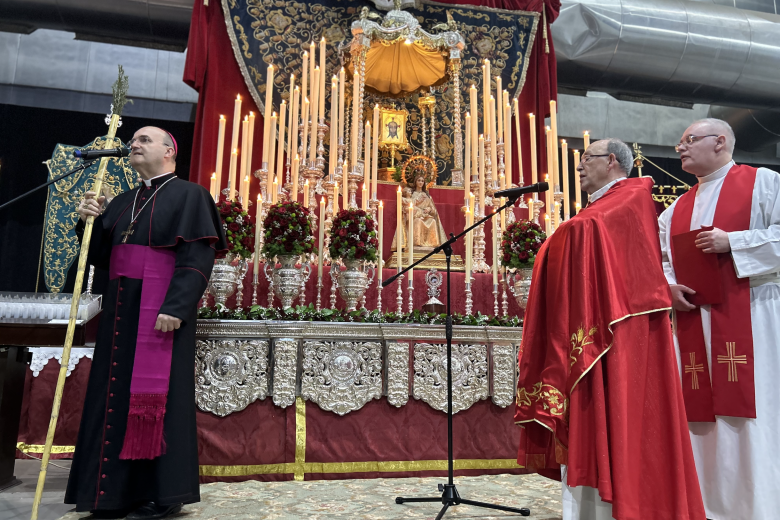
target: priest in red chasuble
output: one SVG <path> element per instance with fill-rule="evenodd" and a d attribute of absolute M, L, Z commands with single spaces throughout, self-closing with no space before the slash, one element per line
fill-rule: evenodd
<path fill-rule="evenodd" d="M 518 464 L 563 481 L 563 519 L 680 520 L 705 518 L 690 442 L 669 317 L 671 299 L 662 268 L 657 219 L 651 194 L 652 178 L 626 178 L 633 166 L 631 150 L 619 139 L 606 139 L 590 144 L 577 168 L 583 190 L 589 194 L 589 204 L 577 215 L 561 225 L 544 244 L 535 262 L 522 340 L 515 420 L 522 428 Z"/>
<path fill-rule="evenodd" d="M 179 179 L 174 172 L 177 147 L 173 136 L 161 129 L 148 126 L 137 131 L 130 143 L 130 162 L 143 179 L 139 187 L 116 196 L 110 202 L 90 192 L 79 206 L 80 217 L 96 216 L 90 242 L 89 263 L 110 271 L 75 452 L 64 502 L 76 505 L 77 511 L 92 511 L 98 518 L 125 517 L 136 520 L 167 517 L 180 511 L 183 504 L 199 501 L 198 453 L 195 416 L 194 383 L 197 304 L 207 285 L 216 255 L 227 249 L 219 214 L 209 193 L 201 186 Z M 76 232 L 83 234 L 83 221 Z"/>
<path fill-rule="evenodd" d="M 780 413 L 777 384 L 780 373 L 780 176 L 775 171 L 735 164 L 732 158 L 736 138 L 728 123 L 715 119 L 705 119 L 688 126 L 677 147 L 684 170 L 698 177 L 698 184 L 675 201 L 659 218 L 665 274 L 673 296 L 675 337 L 691 440 L 707 516 L 714 520 L 752 520 L 780 518 Z M 708 296 L 712 286 L 720 285 L 720 290 Z M 690 238 L 686 250 L 686 233 Z"/>

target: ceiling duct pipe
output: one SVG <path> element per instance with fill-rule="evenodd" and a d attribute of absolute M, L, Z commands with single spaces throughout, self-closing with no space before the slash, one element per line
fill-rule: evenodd
<path fill-rule="evenodd" d="M 705 1 L 663 0 L 566 0 L 552 29 L 558 63 L 558 81 L 560 86 L 574 89 L 599 91 L 640 99 L 723 105 L 746 108 L 774 109 L 780 105 L 780 16 L 716 5 Z"/>
<path fill-rule="evenodd" d="M 732 107 L 712 106 L 708 116 L 728 122 L 734 131 L 736 139 L 736 148 L 749 152 L 756 152 L 777 144 L 780 140 L 780 112 L 776 111 L 736 108 Z"/>

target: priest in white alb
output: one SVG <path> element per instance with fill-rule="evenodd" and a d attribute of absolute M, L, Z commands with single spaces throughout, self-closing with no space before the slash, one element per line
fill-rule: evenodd
<path fill-rule="evenodd" d="M 675 313 L 675 339 L 692 444 L 707 517 L 713 520 L 762 520 L 780 517 L 780 410 L 776 383 L 780 375 L 780 175 L 774 171 L 735 164 L 732 158 L 735 141 L 734 133 L 726 122 L 715 119 L 705 119 L 688 126 L 677 148 L 684 169 L 698 178 L 698 184 L 672 204 L 660 217 L 660 235 L 665 274 L 670 285 Z M 681 238 L 672 238 L 704 227 L 709 229 L 694 235 L 692 246 L 705 254 L 717 255 L 712 282 L 721 286 L 719 303 L 692 305 L 698 294 L 678 280 L 679 275 L 692 266 L 685 260 L 693 257 L 683 253 Z M 700 297 L 706 288 L 699 285 Z"/>

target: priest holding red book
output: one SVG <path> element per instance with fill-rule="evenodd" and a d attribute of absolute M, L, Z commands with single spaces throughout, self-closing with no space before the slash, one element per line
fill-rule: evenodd
<path fill-rule="evenodd" d="M 713 520 L 755 520 L 779 517 L 780 503 L 777 483 L 780 476 L 780 413 L 776 400 L 776 382 L 780 372 L 780 175 L 771 170 L 734 164 L 732 157 L 736 137 L 727 122 L 708 118 L 688 126 L 677 148 L 684 170 L 698 177 L 698 184 L 672 204 L 659 218 L 664 270 L 673 298 L 676 344 L 691 440 L 707 516 Z M 709 290 L 719 285 L 720 291 Z"/>
<path fill-rule="evenodd" d="M 626 178 L 633 166 L 633 155 L 627 145 L 618 139 L 604 139 L 588 146 L 577 169 L 583 190 L 589 194 L 588 206 L 560 226 L 544 244 L 535 262 L 523 332 L 515 420 L 522 428 L 517 463 L 563 482 L 563 519 L 598 520 L 704 520 L 704 513 L 688 431 L 669 315 L 671 299 L 662 267 L 651 178 Z"/>

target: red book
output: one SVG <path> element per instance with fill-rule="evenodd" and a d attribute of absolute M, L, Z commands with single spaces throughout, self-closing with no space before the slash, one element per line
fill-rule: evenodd
<path fill-rule="evenodd" d="M 685 294 L 686 299 L 695 306 L 718 304 L 722 302 L 722 295 L 718 259 L 718 254 L 704 253 L 702 249 L 697 248 L 695 244 L 698 235 L 702 232 L 712 230 L 713 226 L 709 226 L 672 236 L 672 244 L 675 272 L 677 283 L 688 287 L 696 291 L 695 295 Z"/>

